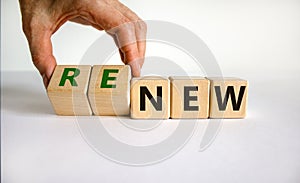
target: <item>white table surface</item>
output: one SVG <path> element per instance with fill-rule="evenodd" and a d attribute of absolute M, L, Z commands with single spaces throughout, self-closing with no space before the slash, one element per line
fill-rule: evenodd
<path fill-rule="evenodd" d="M 55 115 L 47 97 L 40 79 L 37 73 L 29 72 L 2 72 L 1 99 L 1 129 L 2 181 L 6 183 L 65 182 L 129 182 L 245 182 L 300 183 L 300 122 L 299 118 L 300 100 L 299 74 L 296 76 L 292 74 L 283 76 L 276 76 L 260 79 L 255 76 L 248 78 L 250 82 L 249 95 L 248 118 L 240 120 L 224 120 L 222 128 L 213 142 L 205 151 L 199 153 L 199 146 L 203 131 L 208 124 L 207 120 L 199 121 L 196 131 L 185 147 L 172 157 L 158 164 L 138 167 L 122 165 L 106 159 L 93 150 L 82 137 L 77 125 L 75 117 L 61 117 Z"/>

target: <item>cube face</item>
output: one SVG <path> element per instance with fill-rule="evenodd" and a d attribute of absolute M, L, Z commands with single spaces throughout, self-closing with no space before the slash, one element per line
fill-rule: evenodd
<path fill-rule="evenodd" d="M 131 81 L 131 117 L 137 119 L 168 119 L 169 117 L 170 109 L 169 105 L 170 101 L 169 96 L 170 90 L 169 81 L 167 78 L 151 76 L 146 77 L 138 78 L 133 78 Z"/>
<path fill-rule="evenodd" d="M 94 114 L 97 115 L 115 116 L 124 115 L 128 115 L 130 110 L 130 84 L 131 74 L 130 67 L 126 65 L 127 66 L 121 65 L 98 65 L 94 66 L 93 65 L 90 81 L 88 93 L 88 97 Z"/>
<path fill-rule="evenodd" d="M 183 77 L 170 77 L 171 87 L 171 118 L 208 118 L 209 110 L 209 93 L 210 87 L 209 89 L 210 84 L 209 80 L 203 77 L 191 77 L 185 76 Z"/>
<path fill-rule="evenodd" d="M 210 113 L 209 118 L 244 118 L 246 115 L 247 102 L 248 94 L 248 83 L 246 80 L 235 78 L 209 78 L 211 82 L 211 86 Z"/>
<path fill-rule="evenodd" d="M 89 81 L 91 66 L 83 65 L 78 66 L 72 65 L 57 65 L 47 88 L 47 92 L 48 96 L 57 115 L 91 115 L 92 113 L 87 96 L 87 92 Z"/>

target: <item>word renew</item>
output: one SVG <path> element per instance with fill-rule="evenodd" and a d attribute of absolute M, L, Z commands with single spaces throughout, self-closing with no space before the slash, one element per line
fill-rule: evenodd
<path fill-rule="evenodd" d="M 157 76 L 135 77 L 131 78 L 131 71 L 129 66 L 125 65 L 97 65 L 93 66 L 85 65 L 57 65 L 51 79 L 47 89 L 48 96 L 57 115 L 76 116 L 92 115 L 103 116 L 118 116 L 129 115 L 135 119 L 166 119 L 170 118 L 174 119 L 187 118 L 195 119 L 218 118 L 244 118 L 246 115 L 248 92 L 248 82 L 244 79 L 225 77 L 226 78 L 191 76 L 181 76 L 163 77 Z"/>

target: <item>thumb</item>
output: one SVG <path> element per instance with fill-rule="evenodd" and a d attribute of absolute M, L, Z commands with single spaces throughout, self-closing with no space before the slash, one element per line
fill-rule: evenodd
<path fill-rule="evenodd" d="M 52 75 L 56 66 L 56 60 L 52 53 L 51 32 L 45 31 L 38 31 L 34 33 L 36 34 L 31 34 L 30 38 L 28 40 L 32 58 L 33 63 L 40 73 L 43 79 L 43 82 L 46 88 L 47 88 L 48 85 Z"/>

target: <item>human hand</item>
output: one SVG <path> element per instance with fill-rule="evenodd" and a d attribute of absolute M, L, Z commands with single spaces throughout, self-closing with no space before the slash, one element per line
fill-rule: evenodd
<path fill-rule="evenodd" d="M 43 79 L 45 87 L 47 87 L 56 65 L 56 60 L 53 54 L 52 49 L 51 36 L 68 20 L 86 25 L 90 25 L 99 30 L 104 30 L 114 38 L 115 42 L 119 49 L 120 55 L 123 62 L 131 66 L 132 74 L 134 76 L 140 76 L 140 70 L 144 62 L 145 51 L 146 47 L 146 24 L 133 12 L 123 4 L 116 0 L 64 0 L 60 1 L 54 0 L 19 0 L 21 9 L 22 16 L 23 30 L 28 41 L 33 63 L 39 71 Z"/>

